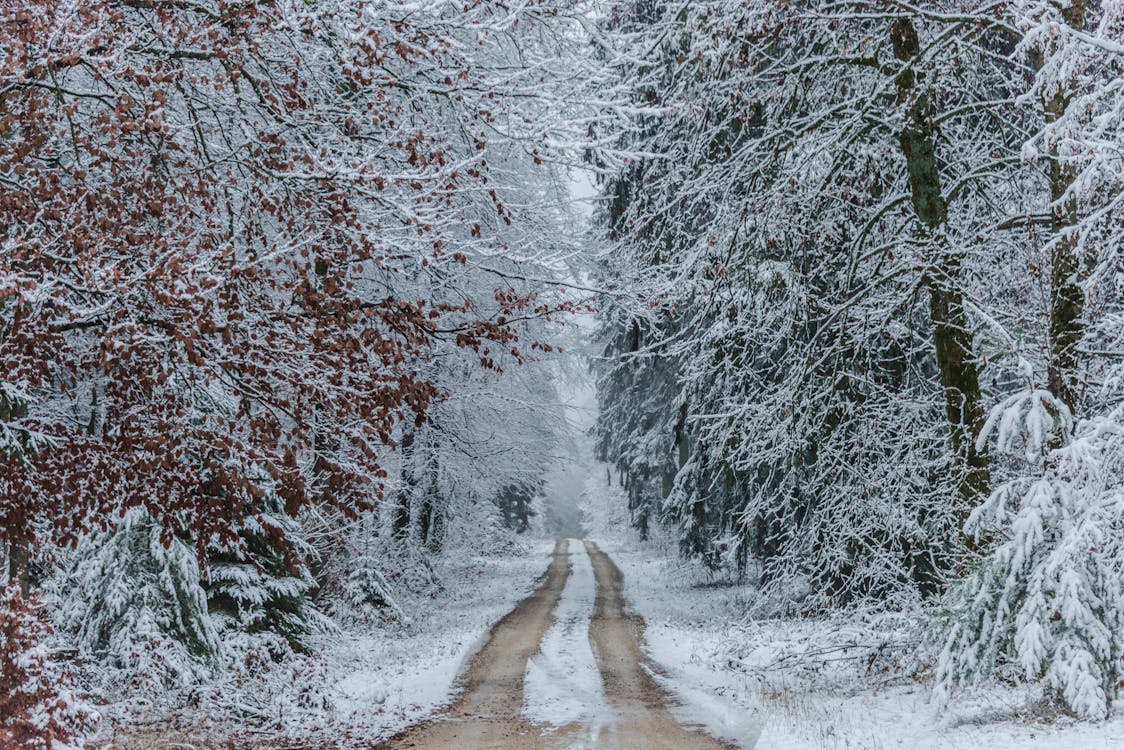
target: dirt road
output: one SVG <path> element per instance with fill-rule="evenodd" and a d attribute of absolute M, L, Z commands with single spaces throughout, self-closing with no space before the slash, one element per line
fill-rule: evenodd
<path fill-rule="evenodd" d="M 688 728 L 676 722 L 669 710 L 669 697 L 650 675 L 651 666 L 641 647 L 644 624 L 642 618 L 626 610 L 623 594 L 623 576 L 612 560 L 593 543 L 586 540 L 585 546 L 593 564 L 597 584 L 595 610 L 589 633 L 601 672 L 604 687 L 616 719 L 593 747 L 658 750 L 680 750 L 687 748 L 702 750 L 718 750 L 730 746 L 705 734 L 698 727 Z"/>
<path fill-rule="evenodd" d="M 524 677 L 528 661 L 538 650 L 570 571 L 566 541 L 557 542 L 553 558 L 541 586 L 494 627 L 488 641 L 461 676 L 462 696 L 437 718 L 404 732 L 380 746 L 389 750 L 416 748 L 420 750 L 595 750 L 722 750 L 731 747 L 708 736 L 696 727 L 686 727 L 676 722 L 669 710 L 670 698 L 649 673 L 651 667 L 641 648 L 644 621 L 626 610 L 623 596 L 621 572 L 608 556 L 588 541 L 584 547 L 592 562 L 596 581 L 596 597 L 588 634 L 596 657 L 610 711 L 587 726 L 576 724 L 560 728 L 536 726 L 521 716 Z M 579 547 L 569 554 L 582 554 Z"/>
<path fill-rule="evenodd" d="M 523 686 L 528 660 L 539 649 L 539 643 L 552 620 L 551 614 L 558 601 L 569 572 L 567 541 L 559 540 L 542 584 L 493 627 L 488 641 L 472 660 L 459 680 L 463 692 L 454 704 L 436 719 L 408 730 L 380 746 L 387 748 L 413 748 L 439 750 L 501 748 L 520 750 L 544 747 L 539 741 L 539 730 L 520 717 L 523 695 Z"/>

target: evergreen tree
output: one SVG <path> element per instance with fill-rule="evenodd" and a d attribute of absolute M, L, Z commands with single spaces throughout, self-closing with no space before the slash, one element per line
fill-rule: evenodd
<path fill-rule="evenodd" d="M 278 499 L 272 494 L 266 496 L 259 511 L 245 516 L 235 527 L 236 539 L 229 543 L 212 545 L 208 555 L 208 571 L 204 587 L 210 612 L 220 632 L 238 632 L 253 635 L 273 635 L 282 638 L 289 648 L 299 652 L 307 652 L 309 635 L 332 628 L 330 624 L 316 609 L 310 599 L 318 588 L 306 560 L 315 558 L 315 552 L 302 538 L 299 522 L 281 512 Z M 275 656 L 281 656 L 283 652 L 275 649 Z"/>
<path fill-rule="evenodd" d="M 168 685 L 185 684 L 213 675 L 221 660 L 221 640 L 208 611 L 201 569 L 194 548 L 175 535 L 170 535 L 142 509 L 132 509 L 112 528 L 91 534 L 78 543 L 69 571 L 57 585 L 55 595 L 59 621 L 75 633 L 81 650 L 139 680 Z"/>
<path fill-rule="evenodd" d="M 1042 348 L 1018 342 L 1018 390 L 994 407 L 983 437 L 993 437 L 996 450 L 1005 457 L 996 489 L 968 518 L 967 527 L 979 544 L 979 555 L 967 577 L 953 590 L 942 632 L 944 646 L 938 672 L 938 695 L 946 701 L 957 687 L 979 684 L 1001 670 L 1039 683 L 1080 717 L 1101 718 L 1107 713 L 1120 685 L 1124 626 L 1124 425 L 1124 372 L 1119 363 L 1124 345 L 1124 277 L 1120 274 L 1124 179 L 1118 144 L 1124 132 L 1124 97 L 1118 84 L 1124 65 L 1118 40 L 1124 28 L 1124 2 L 1020 0 L 1012 6 L 1014 24 L 1026 33 L 1019 45 L 1035 73 L 1026 99 L 1036 104 L 1040 120 L 1023 145 L 1025 161 L 1045 167 L 1045 194 L 1033 219 L 1046 238 L 1039 259 L 1046 271 L 1038 286 L 1047 302 L 1044 318 L 1031 323 Z M 1015 331 L 1025 331 L 1029 296 L 1020 292 L 1008 317 Z"/>
<path fill-rule="evenodd" d="M 1124 453 L 1119 444 L 1124 408 L 1079 428 L 1075 439 L 1069 408 L 1048 390 L 1030 390 L 1010 397 L 994 409 L 981 439 L 994 435 L 998 449 L 1024 464 L 1024 469 L 997 487 L 989 499 L 972 513 L 965 528 L 977 538 L 995 540 L 950 597 L 952 607 L 938 672 L 938 693 L 945 701 L 955 688 L 980 683 L 1006 667 L 1014 667 L 1028 680 L 1039 681 L 1072 711 L 1085 718 L 1104 718 L 1114 700 L 1121 676 L 1120 656 L 1124 642 L 1124 582 L 1119 530 L 1124 524 L 1124 489 L 1120 477 Z"/>
<path fill-rule="evenodd" d="M 398 603 L 391 586 L 382 573 L 381 566 L 382 560 L 371 554 L 361 556 L 354 560 L 343 588 L 343 607 L 337 608 L 338 613 L 360 620 L 388 616 L 392 618 L 400 618 L 404 613 Z"/>
<path fill-rule="evenodd" d="M 495 501 L 501 512 L 504 526 L 520 534 L 525 533 L 530 527 L 531 520 L 535 513 L 531 506 L 538 490 L 532 486 L 517 484 L 509 484 L 500 489 Z"/>

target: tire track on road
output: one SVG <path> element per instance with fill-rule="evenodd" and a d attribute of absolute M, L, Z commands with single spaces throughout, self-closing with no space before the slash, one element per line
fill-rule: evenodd
<path fill-rule="evenodd" d="M 623 594 L 623 575 L 613 561 L 592 542 L 586 541 L 585 546 L 593 564 L 597 585 L 595 607 L 589 633 L 601 670 L 604 687 L 616 720 L 601 735 L 597 746 L 617 750 L 731 750 L 733 746 L 712 737 L 697 727 L 687 727 L 677 722 L 669 710 L 671 698 L 652 676 L 650 660 L 641 648 L 644 626 L 643 618 L 628 611 Z"/>
<path fill-rule="evenodd" d="M 553 612 L 569 574 L 568 544 L 566 540 L 558 540 L 543 583 L 492 628 L 488 641 L 474 657 L 458 682 L 465 690 L 451 706 L 432 720 L 406 730 L 378 747 L 399 748 L 477 750 L 538 750 L 546 747 L 540 729 L 521 716 L 525 675 L 529 658 L 538 652 L 542 637 L 553 621 Z"/>
<path fill-rule="evenodd" d="M 594 608 L 587 634 L 598 665 L 609 709 L 562 727 L 534 724 L 521 713 L 525 699 L 525 680 L 529 659 L 540 652 L 541 643 L 554 618 L 554 612 L 570 572 L 567 540 L 558 540 L 544 582 L 493 628 L 487 643 L 472 660 L 458 682 L 465 692 L 447 709 L 429 721 L 407 730 L 377 746 L 389 750 L 634 750 L 733 750 L 733 746 L 711 737 L 698 726 L 679 724 L 671 713 L 672 697 L 653 679 L 651 662 L 641 648 L 644 620 L 627 609 L 623 594 L 623 576 L 613 561 L 592 542 L 583 543 L 593 567 L 595 581 Z"/>

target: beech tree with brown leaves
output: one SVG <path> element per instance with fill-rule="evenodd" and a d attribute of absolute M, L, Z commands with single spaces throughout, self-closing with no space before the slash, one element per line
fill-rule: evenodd
<path fill-rule="evenodd" d="M 49 750 L 56 743 L 69 743 L 83 732 L 96 718 L 94 711 L 75 697 L 70 679 L 47 652 L 47 642 L 51 633 L 41 606 L 36 600 L 30 600 L 15 586 L 7 585 L 0 589 L 0 655 L 0 705 L 0 750 Z"/>
<path fill-rule="evenodd" d="M 240 529 L 257 529 L 254 544 L 275 546 L 309 589 L 307 545 L 269 513 L 316 517 L 313 530 L 329 553 L 345 525 L 365 514 L 385 514 L 386 483 L 404 460 L 395 454 L 406 437 L 429 426 L 435 407 L 468 382 L 479 383 L 547 353 L 552 316 L 575 308 L 553 281 L 573 249 L 544 203 L 559 183 L 551 161 L 561 127 L 550 92 L 559 58 L 559 9 L 550 3 L 401 5 L 345 0 L 314 4 L 296 0 L 20 0 L 0 4 L 0 527 L 10 575 L 27 593 L 45 549 L 120 526 L 124 517 L 155 526 L 166 548 L 193 546 L 205 573 L 208 550 L 241 548 Z M 442 440 L 456 446 L 455 425 L 446 419 Z"/>
<path fill-rule="evenodd" d="M 383 457 L 400 420 L 421 424 L 441 388 L 417 366 L 439 340 L 477 352 L 483 367 L 495 366 L 495 351 L 520 351 L 520 319 L 546 314 L 554 307 L 497 278 L 489 299 L 462 293 L 473 260 L 502 252 L 493 229 L 514 219 L 491 176 L 489 143 L 513 114 L 468 39 L 492 27 L 531 30 L 547 11 L 534 5 L 517 12 L 486 5 L 396 16 L 393 10 L 360 3 L 45 1 L 6 4 L 0 21 L 0 222 L 5 228 L 0 270 L 0 357 L 3 363 L 3 424 L 10 455 L 0 466 L 0 534 L 17 551 L 33 543 L 44 517 L 64 541 L 128 507 L 143 507 L 171 532 L 189 528 L 201 549 L 212 535 L 227 536 L 232 523 L 272 486 L 291 515 L 319 499 L 352 514 L 378 496 Z"/>

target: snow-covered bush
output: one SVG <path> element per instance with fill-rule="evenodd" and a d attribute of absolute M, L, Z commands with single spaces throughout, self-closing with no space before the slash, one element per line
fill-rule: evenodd
<path fill-rule="evenodd" d="M 398 617 L 402 614 L 391 586 L 381 571 L 379 561 L 375 556 L 365 555 L 357 560 L 344 585 L 342 600 L 336 609 L 350 619 L 370 619 L 383 615 Z"/>
<path fill-rule="evenodd" d="M 120 671 L 111 681 L 139 681 L 168 686 L 190 683 L 213 674 L 222 645 L 209 614 L 196 551 L 177 537 L 165 538 L 159 525 L 140 508 L 127 512 L 116 527 L 89 535 L 79 543 L 68 575 L 59 584 L 55 605 L 59 622 L 74 633 L 81 651 Z"/>
<path fill-rule="evenodd" d="M 261 645 L 272 649 L 278 658 L 290 649 L 306 651 L 308 636 L 332 627 L 330 622 L 316 610 L 309 598 L 317 586 L 306 561 L 315 557 L 315 551 L 304 540 L 298 522 L 280 512 L 276 498 L 270 496 L 262 512 L 249 515 L 239 522 L 236 529 L 237 541 L 213 546 L 208 556 L 208 571 L 204 584 L 209 612 L 219 632 L 225 634 L 237 632 L 256 637 Z"/>
<path fill-rule="evenodd" d="M 980 436 L 981 443 L 994 435 L 998 451 L 1019 457 L 1026 470 L 996 487 L 990 497 L 968 517 L 965 530 L 987 549 L 966 578 L 951 593 L 952 606 L 937 674 L 937 696 L 944 702 L 955 687 L 976 684 L 1004 670 L 1038 681 L 1077 715 L 1087 718 L 1105 717 L 1119 684 L 1124 598 L 1121 576 L 1120 535 L 1124 502 L 1120 457 L 1121 423 L 1118 419 L 1089 420 L 1074 429 L 1068 408 L 1047 391 L 1031 390 L 1011 396 L 994 409 Z"/>
<path fill-rule="evenodd" d="M 91 727 L 98 716 L 76 696 L 65 673 L 47 652 L 47 640 L 51 634 L 50 628 L 42 616 L 41 607 L 34 599 L 27 601 L 21 595 L 18 586 L 8 585 L 0 589 L 0 750 L 58 750 L 62 748 L 80 746 L 82 734 Z"/>

